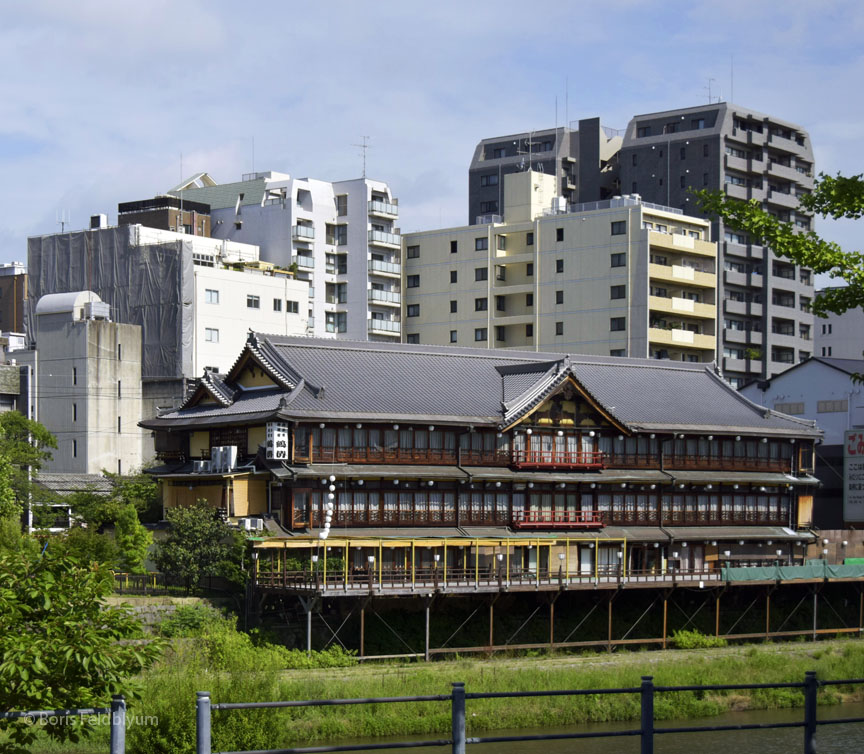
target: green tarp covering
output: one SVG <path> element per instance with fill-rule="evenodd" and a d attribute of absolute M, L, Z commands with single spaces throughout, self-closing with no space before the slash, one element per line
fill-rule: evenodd
<path fill-rule="evenodd" d="M 722 579 L 726 581 L 751 581 L 813 579 L 840 578 L 864 578 L 864 559 L 856 559 L 863 561 L 859 563 L 839 565 L 830 565 L 824 561 L 819 564 L 810 563 L 802 566 L 771 566 L 749 567 L 722 567 Z"/>

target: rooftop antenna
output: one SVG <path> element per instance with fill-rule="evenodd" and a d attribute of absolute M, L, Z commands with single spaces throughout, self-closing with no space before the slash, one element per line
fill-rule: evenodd
<path fill-rule="evenodd" d="M 179 195 L 180 193 L 180 224 L 183 225 L 183 179 L 184 181 L 183 172 L 183 154 L 181 151 L 180 156 L 180 182 L 181 180 Z"/>
<path fill-rule="evenodd" d="M 535 132 L 531 131 L 527 135 L 527 151 L 521 147 L 522 139 L 517 142 L 517 149 L 516 151 L 517 155 L 523 155 L 523 158 L 520 163 L 520 169 L 525 169 L 525 162 L 524 155 L 528 155 L 528 168 L 529 172 L 532 168 L 533 134 Z"/>
<path fill-rule="evenodd" d="M 707 87 L 708 95 L 708 103 L 711 104 L 713 99 L 712 94 L 712 82 L 716 82 L 716 79 L 712 78 L 709 78 Z"/>
<path fill-rule="evenodd" d="M 368 141 L 370 137 L 368 136 L 361 136 L 362 142 L 361 144 L 354 144 L 352 145 L 358 147 L 362 150 L 363 166 L 362 176 L 365 180 L 366 176 L 366 165 L 367 151 L 369 147 Z"/>
<path fill-rule="evenodd" d="M 68 211 L 62 209 L 56 216 L 56 222 L 61 225 L 61 233 L 65 231 L 65 226 L 70 223 Z"/>

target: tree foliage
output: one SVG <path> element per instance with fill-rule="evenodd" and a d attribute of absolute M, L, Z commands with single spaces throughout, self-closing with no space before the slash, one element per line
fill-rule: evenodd
<path fill-rule="evenodd" d="M 816 316 L 825 316 L 829 313 L 841 314 L 851 308 L 864 307 L 864 254 L 857 251 L 844 251 L 837 243 L 826 240 L 813 231 L 798 232 L 791 223 L 781 221 L 762 209 L 758 200 L 744 201 L 729 197 L 720 192 L 701 191 L 697 193 L 702 210 L 711 216 L 720 218 L 727 226 L 746 232 L 752 242 L 768 246 L 777 255 L 846 283 L 845 287 L 830 288 L 817 296 L 811 307 Z M 830 176 L 820 173 L 812 193 L 800 197 L 800 206 L 807 211 L 826 218 L 841 219 L 858 219 L 864 216 L 864 176 Z"/>
<path fill-rule="evenodd" d="M 193 506 L 177 507 L 167 512 L 167 519 L 171 525 L 170 533 L 166 540 L 156 545 L 154 559 L 160 571 L 181 581 L 189 589 L 196 589 L 203 577 L 220 576 L 239 584 L 243 579 L 241 571 L 245 550 L 245 539 L 241 533 L 233 529 L 220 519 L 219 514 L 202 499 Z"/>
<path fill-rule="evenodd" d="M 125 607 L 105 606 L 105 598 L 112 590 L 113 578 L 106 566 L 85 566 L 71 558 L 25 549 L 16 553 L 0 554 L 0 710 L 59 709 L 107 706 L 112 694 L 130 694 L 129 679 L 154 662 L 161 650 L 158 642 L 130 644 L 120 641 L 141 636 L 141 624 Z M 36 732 L 34 727 L 22 721 L 0 721 L 0 730 L 7 730 L 6 742 L 0 742 L 0 753 L 7 754 L 30 751 Z M 90 730 L 70 718 L 43 728 L 53 739 L 76 741 Z"/>
<path fill-rule="evenodd" d="M 127 504 L 120 511 L 115 520 L 115 540 L 119 555 L 118 564 L 124 572 L 135 573 L 145 572 L 144 563 L 153 540 L 152 534 L 139 522 L 138 514 L 133 504 Z"/>
<path fill-rule="evenodd" d="M 28 419 L 16 411 L 0 412 L 0 481 L 0 519 L 10 515 L 18 516 L 24 503 L 28 501 L 32 487 L 31 474 L 37 472 L 41 467 L 43 462 L 51 458 L 50 448 L 56 448 L 56 438 L 40 423 Z"/>

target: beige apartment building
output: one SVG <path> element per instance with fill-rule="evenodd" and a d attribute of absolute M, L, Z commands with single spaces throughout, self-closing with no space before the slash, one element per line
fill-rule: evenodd
<path fill-rule="evenodd" d="M 403 235 L 404 336 L 406 342 L 669 359 L 678 361 L 709 362 L 715 359 L 717 320 L 717 247 L 710 239 L 709 221 L 687 216 L 679 210 L 643 202 L 637 194 L 571 206 L 556 194 L 555 177 L 529 170 L 505 176 L 503 216 L 494 216 L 489 223 Z"/>

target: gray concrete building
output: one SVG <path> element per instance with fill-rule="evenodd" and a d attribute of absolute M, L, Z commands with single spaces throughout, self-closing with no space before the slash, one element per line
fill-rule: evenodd
<path fill-rule="evenodd" d="M 805 231 L 812 227 L 812 216 L 798 210 L 799 196 L 812 191 L 814 168 L 810 137 L 802 127 L 734 104 L 722 103 L 637 115 L 628 124 L 619 155 L 621 192 L 640 195 L 643 199 L 682 209 L 687 215 L 702 216 L 692 191 L 704 189 L 724 191 L 727 195 L 745 200 L 756 199 L 772 215 Z M 751 239 L 714 221 L 712 236 L 719 242 L 719 295 L 722 305 L 718 358 L 725 376 L 736 386 L 772 376 L 813 355 L 813 318 L 808 309 L 814 295 L 812 272 L 777 257 L 766 247 L 751 243 Z"/>
<path fill-rule="evenodd" d="M 864 355 L 864 311 L 860 308 L 853 308 L 841 314 L 830 314 L 825 318 L 819 318 L 815 319 L 814 355 L 820 357 L 861 360 Z M 819 290 L 817 295 L 823 291 Z"/>
<path fill-rule="evenodd" d="M 567 127 L 562 127 L 483 139 L 476 147 L 469 171 L 469 224 L 481 224 L 493 216 L 503 214 L 504 198 L 504 175 L 532 170 L 554 176 L 556 183 L 555 193 L 565 204 L 607 199 L 618 192 L 617 154 L 622 142 L 622 132 L 602 126 L 598 117 L 578 121 L 578 130 Z"/>

